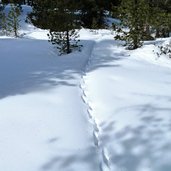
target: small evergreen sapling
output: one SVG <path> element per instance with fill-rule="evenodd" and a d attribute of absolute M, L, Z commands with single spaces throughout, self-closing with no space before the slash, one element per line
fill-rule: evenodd
<path fill-rule="evenodd" d="M 57 31 L 52 32 L 50 31 L 48 35 L 49 39 L 49 43 L 50 42 L 54 45 L 56 45 L 60 55 L 64 54 L 68 54 L 72 52 L 75 48 L 76 49 L 79 51 L 81 50 L 82 45 L 80 45 L 78 44 L 80 40 L 78 39 L 79 35 L 77 30 L 74 29 L 72 30 L 60 32 L 55 32 Z"/>
<path fill-rule="evenodd" d="M 20 23 L 19 17 L 21 13 L 20 9 L 17 5 L 13 4 L 11 4 L 11 7 L 6 20 L 7 20 L 8 29 L 10 33 L 14 34 L 15 37 L 18 37 L 19 35 L 18 31 L 20 27 L 19 21 Z"/>

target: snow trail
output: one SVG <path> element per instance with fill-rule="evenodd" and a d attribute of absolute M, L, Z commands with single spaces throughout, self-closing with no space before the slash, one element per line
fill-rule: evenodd
<path fill-rule="evenodd" d="M 86 73 L 83 77 L 84 81 L 84 93 L 86 96 L 85 100 L 91 108 L 90 115 L 95 121 L 94 128 L 97 126 L 98 130 L 94 136 L 97 137 L 94 141 L 98 147 L 102 171 L 113 171 L 117 170 L 122 171 L 140 171 L 144 170 L 153 171 L 170 170 L 171 167 L 170 162 L 171 157 L 170 154 L 171 144 L 170 131 L 171 115 L 170 102 L 171 96 L 170 85 L 167 80 L 170 80 L 171 71 L 170 68 L 163 67 L 162 63 L 159 65 L 155 65 L 154 61 L 150 61 L 151 57 L 155 57 L 151 50 L 146 47 L 132 51 L 125 50 L 117 41 L 109 39 L 103 39 L 95 45 L 86 68 Z"/>
<path fill-rule="evenodd" d="M 99 170 L 102 171 L 110 171 L 110 161 L 108 151 L 107 149 L 102 142 L 100 138 L 101 134 L 101 129 L 98 123 L 97 118 L 94 117 L 92 113 L 93 109 L 91 106 L 91 102 L 88 100 L 88 96 L 86 92 L 86 83 L 85 78 L 87 75 L 87 71 L 88 73 L 91 63 L 91 61 L 94 55 L 95 47 L 96 45 L 97 47 L 98 41 L 95 41 L 95 42 L 92 48 L 91 53 L 89 57 L 86 65 L 82 73 L 81 79 L 80 88 L 82 92 L 82 97 L 81 95 L 82 100 L 85 104 L 87 107 L 87 112 L 89 120 L 93 127 L 93 138 L 94 142 L 93 142 L 95 147 L 97 148 L 99 156 Z"/>
<path fill-rule="evenodd" d="M 52 55 L 53 47 L 46 40 L 24 39 L 0 39 L 1 52 L 0 75 L 1 80 L 0 85 L 0 118 L 1 122 L 0 127 L 0 170 L 7 171 L 39 171 L 54 171 L 58 170 L 63 171 L 70 170 L 79 171 L 90 171 L 99 170 L 98 163 L 98 157 L 96 148 L 92 144 L 92 135 L 89 130 L 92 128 L 89 123 L 85 114 L 85 105 L 80 99 L 80 90 L 78 86 L 80 82 L 80 74 L 87 61 L 90 46 L 85 40 L 85 49 L 82 53 L 75 53 L 62 57 Z"/>

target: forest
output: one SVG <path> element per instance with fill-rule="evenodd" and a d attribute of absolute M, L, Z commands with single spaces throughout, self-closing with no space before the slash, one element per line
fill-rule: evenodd
<path fill-rule="evenodd" d="M 28 18 L 31 23 L 37 27 L 43 29 L 49 29 L 49 41 L 53 44 L 58 45 L 61 53 L 70 53 L 72 50 L 72 48 L 76 48 L 80 49 L 78 43 L 78 39 L 79 35 L 77 33 L 80 28 L 97 29 L 108 29 L 109 27 L 106 22 L 106 18 L 109 17 L 115 18 L 120 20 L 120 24 L 113 23 L 112 29 L 116 31 L 117 35 L 113 38 L 125 41 L 125 45 L 126 45 L 128 49 L 135 49 L 142 46 L 143 41 L 148 40 L 153 40 L 157 38 L 166 37 L 170 37 L 171 27 L 171 0 L 122 0 L 110 0 L 106 1 L 96 0 L 27 0 L 15 0 L 11 1 L 7 0 L 2 0 L 1 4 L 0 19 L 1 17 L 0 23 L 1 29 L 4 34 L 8 34 L 8 32 L 14 32 L 14 34 L 17 38 L 17 31 L 19 27 L 18 21 L 18 17 L 20 14 L 20 7 L 23 3 L 32 6 L 33 10 Z M 3 9 L 10 1 L 13 5 L 13 9 L 12 7 L 8 15 L 4 14 Z"/>

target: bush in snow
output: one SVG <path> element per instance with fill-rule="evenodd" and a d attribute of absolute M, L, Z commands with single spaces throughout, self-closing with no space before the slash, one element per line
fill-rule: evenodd
<path fill-rule="evenodd" d="M 59 53 L 60 55 L 68 53 L 71 53 L 73 49 L 78 49 L 80 52 L 82 45 L 81 45 L 78 44 L 80 40 L 76 38 L 80 37 L 79 36 L 78 31 L 77 31 L 73 29 L 74 30 L 59 32 L 53 32 L 53 31 L 48 34 L 49 40 L 52 44 L 57 45 L 57 49 L 59 49 Z"/>
<path fill-rule="evenodd" d="M 163 45 L 159 46 L 158 45 L 159 51 L 160 52 L 157 52 L 158 57 L 159 56 L 163 54 L 169 56 L 167 57 L 171 58 L 171 39 L 169 42 L 165 42 Z"/>

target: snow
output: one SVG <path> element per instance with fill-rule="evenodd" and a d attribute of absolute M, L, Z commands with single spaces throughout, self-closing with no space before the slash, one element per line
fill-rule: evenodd
<path fill-rule="evenodd" d="M 27 23 L 23 22 L 27 13 L 31 11 L 30 7 L 23 6 L 24 11 L 21 17 L 21 28 L 22 38 L 0 37 L 0 113 L 0 170 L 7 171 L 90 171 L 170 171 L 171 167 L 171 157 L 170 153 L 171 149 L 171 109 L 170 105 L 171 99 L 170 81 L 171 69 L 171 61 L 163 55 L 158 59 L 156 52 L 158 44 L 169 40 L 165 39 L 150 42 L 146 42 L 142 48 L 132 51 L 125 50 L 121 42 L 113 39 L 114 33 L 110 30 L 99 30 L 93 31 L 81 28 L 80 33 L 81 44 L 84 45 L 81 52 L 74 52 L 68 55 L 58 56 L 57 50 L 47 41 L 47 30 L 38 29 Z"/>
<path fill-rule="evenodd" d="M 152 171 L 169 170 L 171 167 L 170 162 L 171 135 L 170 137 L 171 116 L 170 99 L 171 101 L 170 90 L 170 85 L 169 83 L 171 72 L 170 68 L 166 67 L 164 61 L 157 62 L 157 66 L 151 59 L 147 59 L 150 55 L 153 60 L 158 61 L 154 56 L 148 46 L 144 46 L 143 48 L 130 52 L 118 46 L 118 42 L 104 39 L 95 45 L 92 54 L 85 78 L 85 84 L 86 94 L 88 98 L 88 102 L 92 109 L 92 115 L 97 120 L 101 131 L 100 134 L 100 140 L 102 145 L 107 148 L 109 153 L 111 170 L 131 170 L 136 171 L 147 170 Z M 162 159 L 164 155 L 167 158 Z"/>
<path fill-rule="evenodd" d="M 85 106 L 80 97 L 81 96 L 79 87 L 80 75 L 82 72 L 82 68 L 86 62 L 87 56 L 83 53 L 89 53 L 88 49 L 86 49 L 81 53 L 76 53 L 72 56 L 60 57 L 55 54 L 55 50 L 46 40 L 30 39 L 24 39 L 1 39 L 1 52 L 0 76 L 1 80 L 0 87 L 0 118 L 1 122 L 0 126 L 0 130 L 4 130 L 0 134 L 1 139 L 0 144 L 0 160 L 1 158 L 0 166 L 4 171 L 17 170 L 31 170 L 35 171 L 39 169 L 46 170 L 55 168 L 59 165 L 65 165 L 62 160 L 63 156 L 68 162 L 68 166 L 59 170 L 64 170 L 68 167 L 72 167 L 84 170 L 91 170 L 96 168 L 96 161 L 92 162 L 83 163 L 82 159 L 88 155 L 93 154 L 90 160 L 96 160 L 96 151 L 93 146 L 93 142 L 91 132 L 91 127 L 86 116 Z M 77 161 L 78 165 L 73 167 L 75 159 Z M 59 162 L 55 160 L 53 163 L 54 158 L 61 158 Z M 81 166 L 78 164 L 82 162 Z M 71 161 L 69 166 L 70 159 Z"/>

